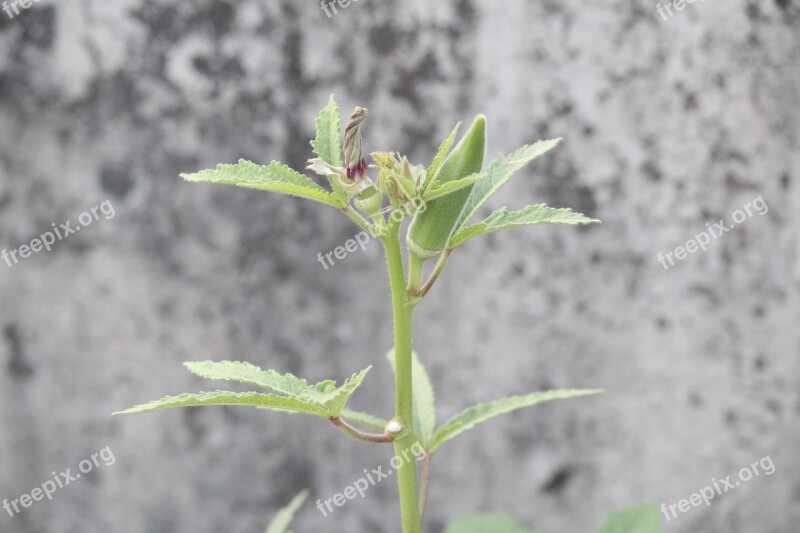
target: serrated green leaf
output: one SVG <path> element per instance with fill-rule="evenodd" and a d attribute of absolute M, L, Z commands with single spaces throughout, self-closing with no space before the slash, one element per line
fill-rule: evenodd
<path fill-rule="evenodd" d="M 462 122 L 458 122 L 447 138 L 443 141 L 426 172 L 424 180 L 419 190 L 421 193 L 425 193 L 432 184 L 433 178 L 438 170 L 452 145 L 459 130 Z"/>
<path fill-rule="evenodd" d="M 316 131 L 316 138 L 310 142 L 315 154 L 328 164 L 339 167 L 342 166 L 341 155 L 340 122 L 341 119 L 339 106 L 336 103 L 333 95 L 330 95 L 329 102 L 321 111 L 315 121 Z"/>
<path fill-rule="evenodd" d="M 480 404 L 469 408 L 452 418 L 437 430 L 433 438 L 429 451 L 433 452 L 446 442 L 481 423 L 503 414 L 509 413 L 516 410 L 546 402 L 590 395 L 602 392 L 601 390 L 582 390 L 568 389 L 534 393 L 526 395 L 508 397 L 485 404 Z"/>
<path fill-rule="evenodd" d="M 661 518 L 660 507 L 656 504 L 649 504 L 627 509 L 613 514 L 604 526 L 598 533 L 659 533 Z"/>
<path fill-rule="evenodd" d="M 384 431 L 388 423 L 388 421 L 379 417 L 366 413 L 345 408 L 342 411 L 341 415 L 347 422 L 353 422 L 372 429 L 380 431 Z"/>
<path fill-rule="evenodd" d="M 162 399 L 133 407 L 113 414 L 129 414 L 146 412 L 169 408 L 182 407 L 209 406 L 248 406 L 285 412 L 310 414 L 329 418 L 328 409 L 324 406 L 308 400 L 252 392 L 240 393 L 225 391 L 215 391 L 192 394 L 183 394 L 176 396 L 168 396 Z"/>
<path fill-rule="evenodd" d="M 263 387 L 274 392 L 303 401 L 307 400 L 326 407 L 328 411 L 328 416 L 338 416 L 346 403 L 355 390 L 360 386 L 371 367 L 366 369 L 346 380 L 341 387 L 336 387 L 335 381 L 327 380 L 310 386 L 306 380 L 298 378 L 291 374 L 280 374 L 273 370 L 263 370 L 251 364 L 245 362 L 223 361 L 218 362 L 210 361 L 183 363 L 191 372 L 205 379 L 232 381 Z"/>
<path fill-rule="evenodd" d="M 280 510 L 267 528 L 266 533 L 291 533 L 288 529 L 296 513 L 305 501 L 309 494 L 308 490 L 304 490 L 293 498 L 291 502 L 285 507 Z"/>
<path fill-rule="evenodd" d="M 495 211 L 483 222 L 465 227 L 455 234 L 450 241 L 450 247 L 453 248 L 474 237 L 481 235 L 508 228 L 518 227 L 542 224 L 561 224 L 574 225 L 599 223 L 599 220 L 589 218 L 568 208 L 553 208 L 543 204 L 536 204 L 517 211 L 509 211 L 505 208 Z"/>
<path fill-rule="evenodd" d="M 280 394 L 290 396 L 298 396 L 314 388 L 305 380 L 288 373 L 283 375 L 274 370 L 264 370 L 247 362 L 229 361 L 200 361 L 198 362 L 185 362 L 184 364 L 190 372 L 205 379 L 231 381 L 262 387 Z M 327 381 L 316 385 L 328 385 L 332 383 L 335 387 L 335 382 Z"/>
<path fill-rule="evenodd" d="M 425 449 L 428 449 L 432 441 L 436 425 L 435 393 L 429 377 L 416 352 L 412 352 L 412 377 L 413 389 L 412 393 L 413 423 L 413 428 Z M 391 365 L 394 373 L 395 369 L 395 362 L 394 349 L 390 349 L 386 356 Z"/>
<path fill-rule="evenodd" d="M 369 371 L 372 367 L 370 366 L 346 380 L 341 387 L 323 394 L 319 398 L 330 411 L 330 416 L 339 416 L 350 397 L 361 384 Z"/>
<path fill-rule="evenodd" d="M 534 530 L 519 527 L 510 517 L 502 514 L 487 513 L 467 516 L 452 522 L 446 528 L 445 533 L 535 533 Z"/>
<path fill-rule="evenodd" d="M 461 179 L 442 183 L 437 183 L 424 194 L 423 198 L 426 202 L 452 193 L 474 184 L 485 177 L 485 173 L 476 173 Z"/>
<path fill-rule="evenodd" d="M 190 182 L 220 183 L 287 194 L 305 198 L 337 207 L 337 205 L 332 194 L 321 187 L 308 177 L 276 161 L 271 162 L 268 166 L 259 165 L 241 158 L 237 164 L 220 164 L 216 168 L 203 170 L 195 173 L 181 173 L 181 177 Z"/>
<path fill-rule="evenodd" d="M 492 161 L 485 170 L 486 177 L 475 184 L 456 222 L 453 233 L 454 235 L 464 228 L 468 221 L 481 205 L 504 184 L 508 181 L 513 174 L 538 157 L 544 154 L 559 144 L 562 139 L 540 141 L 531 145 L 525 145 L 511 154 L 503 161 Z"/>

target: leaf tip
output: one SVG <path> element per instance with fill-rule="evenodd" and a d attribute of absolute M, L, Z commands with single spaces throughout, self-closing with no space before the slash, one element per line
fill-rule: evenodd
<path fill-rule="evenodd" d="M 187 361 L 182 363 L 183 366 L 191 372 L 193 372 L 198 369 L 201 365 L 209 363 L 211 363 L 211 361 Z"/>

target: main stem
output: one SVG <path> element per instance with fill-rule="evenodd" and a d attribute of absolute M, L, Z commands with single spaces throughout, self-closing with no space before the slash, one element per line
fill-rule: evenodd
<path fill-rule="evenodd" d="M 411 448 L 416 441 L 412 427 L 413 422 L 412 399 L 412 334 L 413 306 L 409 300 L 404 273 L 403 262 L 399 239 L 399 224 L 392 224 L 383 240 L 388 268 L 393 306 L 395 347 L 394 345 L 396 380 L 396 408 L 395 419 L 405 426 L 406 430 L 399 439 L 394 440 L 394 449 L 396 457 L 403 457 L 403 452 Z M 416 465 L 414 461 L 400 461 L 400 466 L 397 471 L 403 533 L 421 533 L 421 528 L 418 504 Z"/>

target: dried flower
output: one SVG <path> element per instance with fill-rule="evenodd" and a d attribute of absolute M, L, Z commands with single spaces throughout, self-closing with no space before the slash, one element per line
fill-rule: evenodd
<path fill-rule="evenodd" d="M 343 144 L 346 172 L 347 178 L 351 181 L 359 181 L 367 175 L 367 166 L 363 156 L 362 141 L 360 130 L 361 123 L 365 120 L 368 115 L 368 109 L 361 107 L 356 107 L 350 117 L 345 127 Z"/>

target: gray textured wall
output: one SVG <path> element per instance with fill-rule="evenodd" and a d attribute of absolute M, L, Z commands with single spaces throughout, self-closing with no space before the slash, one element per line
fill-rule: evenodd
<path fill-rule="evenodd" d="M 0 247 L 11 249 L 109 199 L 116 214 L 11 267 L 0 265 L 0 498 L 15 498 L 108 445 L 117 459 L 12 519 L 0 509 L 0 532 L 262 532 L 273 512 L 302 487 L 324 500 L 389 458 L 388 449 L 353 443 L 317 420 L 238 409 L 179 411 L 112 419 L 109 412 L 170 393 L 200 390 L 207 386 L 183 371 L 182 360 L 236 358 L 318 379 L 344 376 L 373 362 L 377 366 L 353 404 L 388 416 L 392 408 L 391 372 L 383 362 L 391 327 L 384 268 L 377 244 L 325 271 L 314 258 L 356 233 L 341 214 L 302 201 L 231 188 L 185 184 L 176 174 L 239 158 L 303 165 L 316 113 L 332 91 L 346 110 L 359 103 L 371 109 L 364 136 L 368 149 L 395 149 L 424 164 L 455 121 L 487 113 L 492 155 L 544 137 L 564 136 L 567 142 L 510 183 L 491 205 L 517 207 L 540 201 L 576 208 L 605 222 L 589 229 L 543 227 L 491 236 L 460 249 L 419 313 L 417 346 L 432 372 L 443 417 L 501 395 L 558 387 L 604 387 L 605 396 L 545 406 L 484 425 L 451 445 L 435 460 L 429 507 L 429 531 L 462 514 L 486 510 L 505 511 L 545 533 L 591 532 L 610 510 L 647 501 L 672 503 L 769 454 L 776 470 L 664 525 L 666 532 L 795 533 L 800 515 L 800 232 L 800 9 L 794 0 L 699 2 L 663 21 L 651 1 L 356 2 L 329 20 L 316 2 L 278 1 L 41 1 L 12 20 L 0 11 Z M 309 504 L 298 517 L 296 531 L 397 531 L 394 479 L 325 519 Z M 769 208 L 667 270 L 655 259 L 761 195 Z"/>

